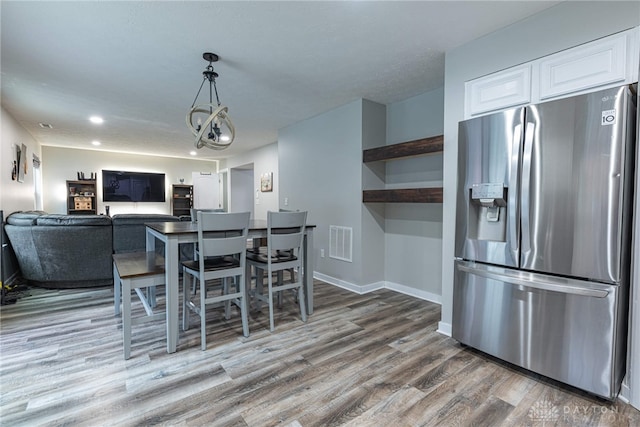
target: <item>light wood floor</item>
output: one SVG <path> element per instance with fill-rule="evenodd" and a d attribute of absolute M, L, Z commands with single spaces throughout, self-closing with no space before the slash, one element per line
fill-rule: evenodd
<path fill-rule="evenodd" d="M 131 360 L 123 360 L 120 320 L 113 313 L 112 289 L 55 291 L 32 288 L 14 305 L 2 306 L 0 320 L 0 425 L 72 425 L 95 426 L 111 425 L 328 426 L 334 425 L 367 426 L 475 425 L 482 426 L 553 425 L 640 426 L 640 412 L 623 403 L 610 404 L 548 380 L 540 379 L 462 346 L 435 331 L 440 314 L 440 306 L 386 290 L 360 296 L 316 281 L 316 309 L 306 325 L 301 322 L 294 302 L 288 299 L 277 314 L 275 334 L 268 331 L 268 311 L 250 313 L 251 337 L 243 338 L 238 312 L 227 322 L 215 311 L 208 316 L 208 349 L 201 352 L 196 318 L 190 331 L 181 332 L 177 353 L 166 354 L 163 323 L 134 326 Z"/>

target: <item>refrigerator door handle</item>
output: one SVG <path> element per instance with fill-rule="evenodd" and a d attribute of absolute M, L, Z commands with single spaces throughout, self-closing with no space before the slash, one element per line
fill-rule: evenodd
<path fill-rule="evenodd" d="M 536 123 L 532 122 L 526 122 L 524 141 L 524 147 L 522 159 L 522 175 L 521 206 L 522 210 L 521 217 L 522 248 L 521 255 L 521 261 L 520 265 L 523 266 L 531 251 L 530 234 L 530 209 L 531 187 L 531 170 L 533 151 L 533 145 L 535 134 Z"/>
<path fill-rule="evenodd" d="M 508 201 L 509 241 L 509 245 L 512 258 L 515 262 L 515 265 L 519 265 L 519 224 L 518 220 L 520 215 L 519 211 L 518 194 L 518 175 L 520 167 L 520 151 L 522 135 L 522 124 L 518 124 L 514 128 L 512 146 L 512 150 L 510 162 L 510 174 L 508 186 Z"/>
<path fill-rule="evenodd" d="M 535 281 L 525 277 L 530 273 L 518 272 L 509 272 L 505 270 L 498 272 L 489 270 L 492 267 L 466 262 L 457 262 L 457 268 L 462 271 L 473 275 L 534 289 L 564 293 L 589 297 L 604 298 L 610 293 L 605 290 L 581 287 L 572 285 L 566 283 L 571 279 L 559 279 L 549 276 L 545 276 L 537 274 Z"/>

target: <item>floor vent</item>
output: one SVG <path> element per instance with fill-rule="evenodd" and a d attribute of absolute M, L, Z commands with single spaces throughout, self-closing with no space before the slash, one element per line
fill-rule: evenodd
<path fill-rule="evenodd" d="M 347 227 L 330 225 L 330 234 L 329 257 L 349 262 L 352 262 L 352 227 Z"/>

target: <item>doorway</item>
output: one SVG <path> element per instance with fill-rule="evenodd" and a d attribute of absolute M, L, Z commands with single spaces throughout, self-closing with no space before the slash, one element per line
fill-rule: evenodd
<path fill-rule="evenodd" d="M 230 169 L 230 175 L 229 179 L 230 189 L 230 201 L 229 212 L 245 212 L 247 211 L 251 213 L 250 217 L 254 220 L 254 165 L 252 163 Z"/>

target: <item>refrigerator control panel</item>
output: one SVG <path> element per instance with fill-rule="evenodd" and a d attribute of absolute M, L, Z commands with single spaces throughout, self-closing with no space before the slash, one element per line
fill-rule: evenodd
<path fill-rule="evenodd" d="M 472 191 L 472 199 L 504 199 L 504 187 L 503 183 L 482 183 L 480 184 L 473 184 L 471 189 Z"/>

